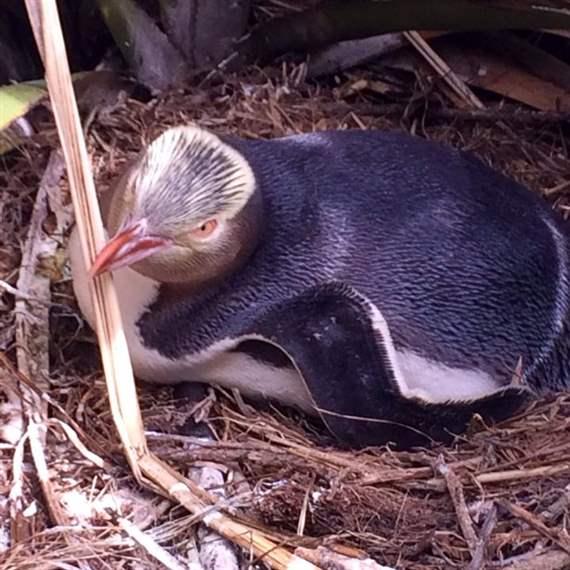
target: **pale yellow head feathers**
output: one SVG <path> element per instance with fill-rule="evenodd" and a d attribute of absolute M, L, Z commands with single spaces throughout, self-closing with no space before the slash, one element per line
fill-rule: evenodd
<path fill-rule="evenodd" d="M 162 281 L 205 281 L 221 277 L 242 263 L 255 246 L 262 223 L 262 200 L 256 186 L 254 174 L 248 162 L 241 153 L 215 135 L 195 126 L 171 127 L 145 148 L 117 185 L 112 197 L 107 218 L 107 228 L 112 237 L 94 265 L 93 274 L 128 266 L 146 275 Z"/>
<path fill-rule="evenodd" d="M 213 218 L 224 220 L 232 219 L 245 205 L 255 190 L 255 178 L 250 166 L 242 155 L 215 135 L 195 126 L 183 126 L 169 129 L 152 142 L 144 151 L 129 181 L 134 202 L 131 206 L 139 217 L 145 217 L 151 227 L 166 226 L 173 232 L 202 224 Z"/>

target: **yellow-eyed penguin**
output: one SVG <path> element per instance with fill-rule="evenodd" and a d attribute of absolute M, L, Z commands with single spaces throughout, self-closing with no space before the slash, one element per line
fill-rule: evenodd
<path fill-rule="evenodd" d="M 75 234 L 70 241 L 74 288 L 83 314 L 93 324 L 87 280 L 109 270 L 114 274 L 135 372 L 142 379 L 153 382 L 199 381 L 237 388 L 247 396 L 264 396 L 318 415 L 340 441 L 353 447 L 393 441 L 403 447 L 427 443 L 429 439 L 446 440 L 465 429 L 475 412 L 492 422 L 511 416 L 533 393 L 565 388 L 570 384 L 568 344 L 568 239 L 566 226 L 541 198 L 467 154 L 408 135 L 377 131 L 331 131 L 267 140 L 252 140 L 216 135 L 193 125 L 168 129 L 141 152 L 109 193 L 102 210 L 110 239 L 88 272 Z M 519 384 L 511 383 L 520 368 Z"/>

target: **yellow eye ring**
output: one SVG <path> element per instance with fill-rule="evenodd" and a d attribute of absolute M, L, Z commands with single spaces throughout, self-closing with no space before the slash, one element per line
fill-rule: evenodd
<path fill-rule="evenodd" d="M 210 219 L 194 229 L 190 232 L 192 236 L 203 239 L 208 237 L 212 235 L 218 225 L 218 221 L 214 219 Z"/>

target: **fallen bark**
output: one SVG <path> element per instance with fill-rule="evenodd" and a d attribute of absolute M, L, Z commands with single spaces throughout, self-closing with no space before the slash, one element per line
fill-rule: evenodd
<path fill-rule="evenodd" d="M 256 29 L 238 45 L 236 56 L 227 62 L 227 67 L 235 68 L 253 61 L 264 63 L 288 52 L 305 52 L 315 50 L 337 42 L 360 39 L 386 33 L 410 30 L 445 30 L 462 31 L 514 29 L 558 29 L 570 26 L 569 3 L 563 0 L 544 2 L 539 6 L 531 0 L 515 3 L 504 0 L 485 2 L 484 10 L 478 0 L 440 0 L 436 3 L 423 0 L 385 0 L 381 2 L 370 0 L 333 0 L 317 7 L 281 18 L 272 20 Z"/>

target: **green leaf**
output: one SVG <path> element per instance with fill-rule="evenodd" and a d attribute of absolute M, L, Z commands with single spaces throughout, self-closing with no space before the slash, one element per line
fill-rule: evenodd
<path fill-rule="evenodd" d="M 40 82 L 22 83 L 11 85 L 0 86 L 0 132 L 6 128 L 15 120 L 23 116 L 48 93 L 46 88 L 41 86 Z"/>
<path fill-rule="evenodd" d="M 24 133 L 14 125 L 15 121 L 25 116 L 29 110 L 40 102 L 48 94 L 44 83 L 42 87 L 42 81 L 34 81 L 32 82 L 1 86 L 0 89 L 0 155 L 13 149 L 25 139 Z"/>

